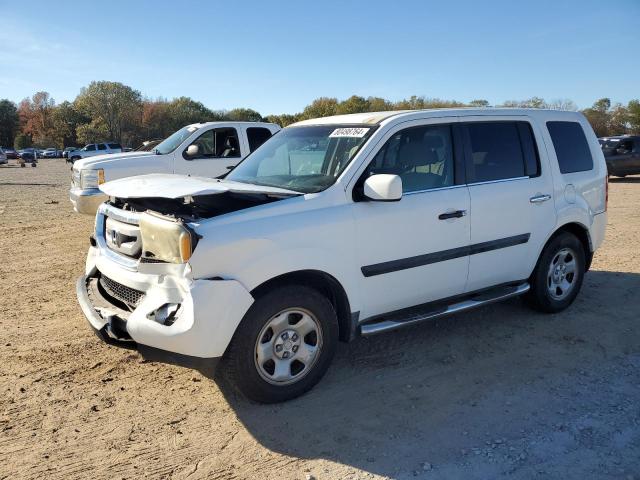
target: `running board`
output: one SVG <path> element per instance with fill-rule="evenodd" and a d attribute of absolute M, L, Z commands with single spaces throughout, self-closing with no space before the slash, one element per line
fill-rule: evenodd
<path fill-rule="evenodd" d="M 435 308 L 433 303 L 429 306 L 421 308 L 413 308 L 390 315 L 378 317 L 374 320 L 361 324 L 360 329 L 361 336 L 367 336 L 396 329 L 430 320 L 436 319 L 456 313 L 462 312 L 521 295 L 529 291 L 530 286 L 527 282 L 517 285 L 497 288 L 485 291 L 471 296 L 464 300 L 459 300 L 455 303 L 441 305 Z"/>

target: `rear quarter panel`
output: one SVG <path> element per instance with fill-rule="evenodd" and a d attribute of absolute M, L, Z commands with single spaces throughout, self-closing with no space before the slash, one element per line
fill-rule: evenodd
<path fill-rule="evenodd" d="M 541 111 L 536 117 L 542 136 L 546 153 L 549 159 L 549 167 L 553 175 L 553 198 L 557 214 L 557 222 L 555 230 L 569 223 L 577 223 L 588 229 L 592 240 L 592 250 L 597 248 L 592 239 L 603 237 L 602 232 L 593 232 L 595 216 L 604 213 L 606 206 L 606 187 L 607 169 L 604 157 L 599 143 L 589 123 L 582 114 L 575 112 L 557 112 Z M 554 145 L 546 124 L 549 121 L 571 121 L 580 123 L 588 143 L 593 162 L 593 169 L 588 171 L 568 173 L 561 173 Z M 601 222 L 597 222 L 597 228 L 601 229 Z"/>

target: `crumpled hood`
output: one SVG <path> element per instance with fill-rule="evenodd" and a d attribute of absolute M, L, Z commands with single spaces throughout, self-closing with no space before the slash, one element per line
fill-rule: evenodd
<path fill-rule="evenodd" d="M 120 198 L 169 198 L 173 199 L 191 196 L 210 195 L 228 192 L 254 194 L 283 195 L 283 196 L 300 195 L 300 192 L 274 187 L 255 185 L 211 178 L 172 174 L 149 174 L 114 180 L 100 185 L 100 190 L 109 196 Z"/>
<path fill-rule="evenodd" d="M 101 164 L 119 160 L 123 158 L 140 157 L 148 157 L 156 154 L 150 152 L 132 151 L 130 152 L 126 152 L 111 154 L 105 154 L 97 155 L 78 160 L 74 162 L 73 167 L 74 169 L 79 170 L 92 167 L 96 164 Z"/>

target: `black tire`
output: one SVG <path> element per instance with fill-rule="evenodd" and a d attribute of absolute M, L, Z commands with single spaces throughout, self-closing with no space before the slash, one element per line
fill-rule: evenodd
<path fill-rule="evenodd" d="M 70 159 L 72 163 L 73 163 L 81 158 L 82 157 L 76 156 L 75 156 Z"/>
<path fill-rule="evenodd" d="M 249 399 L 261 403 L 274 403 L 289 400 L 306 393 L 323 377 L 331 362 L 336 350 L 338 339 L 338 325 L 336 313 L 331 303 L 319 292 L 311 288 L 299 286 L 284 286 L 275 289 L 258 298 L 246 314 L 238 327 L 222 361 L 220 372 L 232 386 Z M 276 385 L 265 380 L 259 370 L 256 351 L 259 336 L 270 321 L 287 309 L 302 309 L 311 313 L 321 331 L 321 345 L 312 365 L 299 379 L 283 385 Z M 280 334 L 272 332 L 273 338 Z"/>
<path fill-rule="evenodd" d="M 581 241 L 574 235 L 568 232 L 562 232 L 551 239 L 542 252 L 535 268 L 530 278 L 531 289 L 526 296 L 527 303 L 534 309 L 548 313 L 557 313 L 567 308 L 574 301 L 580 290 L 584 277 L 586 261 L 584 247 Z M 553 288 L 555 284 L 553 274 L 551 274 L 552 264 L 562 252 L 568 252 L 575 262 L 575 271 L 570 283 L 570 287 L 566 289 L 566 294 L 559 286 L 557 290 Z M 550 290 L 555 290 L 553 295 Z M 566 275 L 567 280 L 570 275 Z"/>

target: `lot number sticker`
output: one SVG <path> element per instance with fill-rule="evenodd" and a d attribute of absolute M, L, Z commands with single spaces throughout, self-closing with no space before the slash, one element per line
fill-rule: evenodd
<path fill-rule="evenodd" d="M 365 136 L 369 130 L 369 128 L 336 128 L 329 136 L 329 138 L 351 137 L 360 138 Z"/>

